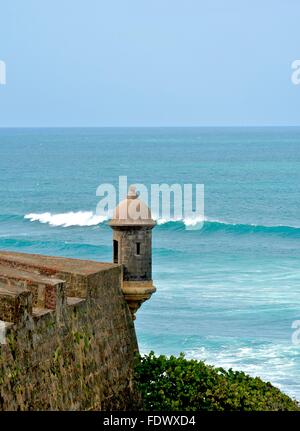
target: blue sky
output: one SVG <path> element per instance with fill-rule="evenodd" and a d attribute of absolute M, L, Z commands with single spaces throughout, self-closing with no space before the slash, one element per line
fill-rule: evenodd
<path fill-rule="evenodd" d="M 7 67 L 7 86 L 0 86 L 0 126 L 203 126 L 300 125 L 300 87 L 291 84 L 291 63 L 300 57 L 300 35 L 299 28 L 300 0 L 105 0 L 2 0 L 0 11 L 0 60 L 5 60 Z"/>

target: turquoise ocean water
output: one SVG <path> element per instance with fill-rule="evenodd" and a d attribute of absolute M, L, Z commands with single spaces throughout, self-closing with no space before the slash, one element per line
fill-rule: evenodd
<path fill-rule="evenodd" d="M 117 184 L 119 175 L 127 175 L 130 183 L 200 183 L 205 185 L 205 215 L 207 220 L 202 230 L 187 230 L 184 222 L 165 222 L 154 229 L 153 273 L 158 292 L 138 312 L 136 326 L 141 352 L 153 350 L 157 353 L 176 354 L 182 351 L 189 357 L 204 359 L 209 363 L 228 368 L 240 369 L 268 380 L 300 400 L 300 347 L 292 343 L 292 322 L 300 318 L 300 128 L 236 128 L 88 129 L 0 129 L 0 249 L 111 261 L 111 229 L 94 214 L 99 199 L 96 194 L 97 185 L 105 182 Z"/>

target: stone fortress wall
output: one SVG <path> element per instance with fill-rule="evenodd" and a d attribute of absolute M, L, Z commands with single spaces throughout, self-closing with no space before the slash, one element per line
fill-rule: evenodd
<path fill-rule="evenodd" d="M 113 263 L 103 263 L 92 261 L 0 251 L 0 410 L 137 410 L 143 405 L 134 381 L 134 367 L 138 349 L 134 325 L 135 314 L 143 302 L 149 299 L 156 290 L 152 281 L 152 230 L 156 223 L 152 218 L 150 209 L 139 199 L 135 188 L 131 187 L 126 198 L 117 207 L 109 224 L 113 231 Z M 142 211 L 140 219 L 132 218 L 130 209 L 132 205 Z"/>
<path fill-rule="evenodd" d="M 129 308 L 122 292 L 123 269 L 122 265 L 81 260 L 6 252 L 0 252 L 0 318 L 1 322 L 0 371 L 0 410 L 124 410 L 141 408 L 141 400 L 134 383 L 134 362 L 138 348 L 134 326 Z"/>

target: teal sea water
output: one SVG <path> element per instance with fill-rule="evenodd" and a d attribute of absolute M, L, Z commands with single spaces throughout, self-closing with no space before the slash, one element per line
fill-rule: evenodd
<path fill-rule="evenodd" d="M 182 351 L 189 357 L 203 359 L 212 364 L 240 369 L 268 380 L 300 400 L 300 347 L 292 343 L 292 322 L 300 318 L 300 128 L 238 128 L 88 129 L 0 129 L 0 249 L 111 261 L 111 229 L 94 214 L 98 200 L 96 190 L 98 185 L 105 182 L 117 184 L 119 175 L 127 175 L 130 183 L 200 183 L 205 185 L 205 215 L 207 220 L 202 230 L 186 230 L 185 221 L 161 223 L 154 231 L 153 274 L 158 293 L 138 312 L 136 326 L 141 352 L 153 350 L 157 353 L 176 354 Z"/>

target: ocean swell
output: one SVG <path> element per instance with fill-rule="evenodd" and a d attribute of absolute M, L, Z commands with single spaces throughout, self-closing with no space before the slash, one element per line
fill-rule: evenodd
<path fill-rule="evenodd" d="M 239 223 L 235 223 L 211 219 L 198 217 L 200 218 L 169 219 L 157 218 L 158 228 L 166 230 L 190 230 L 207 233 L 223 232 L 233 234 L 276 234 L 300 237 L 300 227 L 288 225 L 271 225 Z M 98 215 L 91 211 L 79 211 L 77 212 L 70 212 L 54 214 L 49 212 L 41 213 L 31 213 L 24 216 L 24 219 L 31 221 L 58 227 L 85 227 L 96 226 L 107 222 L 108 218 L 102 215 Z"/>
<path fill-rule="evenodd" d="M 200 221 L 195 223 L 194 219 L 174 220 L 158 220 L 158 224 L 163 228 L 173 230 L 192 230 L 208 233 L 223 232 L 233 234 L 274 234 L 300 237 L 300 227 L 285 225 L 265 225 L 241 223 L 234 223 L 223 221 L 206 218 L 203 222 Z"/>
<path fill-rule="evenodd" d="M 59 227 L 72 227 L 77 226 L 81 227 L 88 226 L 95 226 L 102 223 L 108 219 L 103 216 L 97 215 L 91 211 L 79 211 L 77 212 L 69 212 L 57 214 L 53 214 L 49 212 L 39 214 L 33 213 L 27 214 L 24 218 L 33 222 L 38 222 L 52 226 Z"/>

